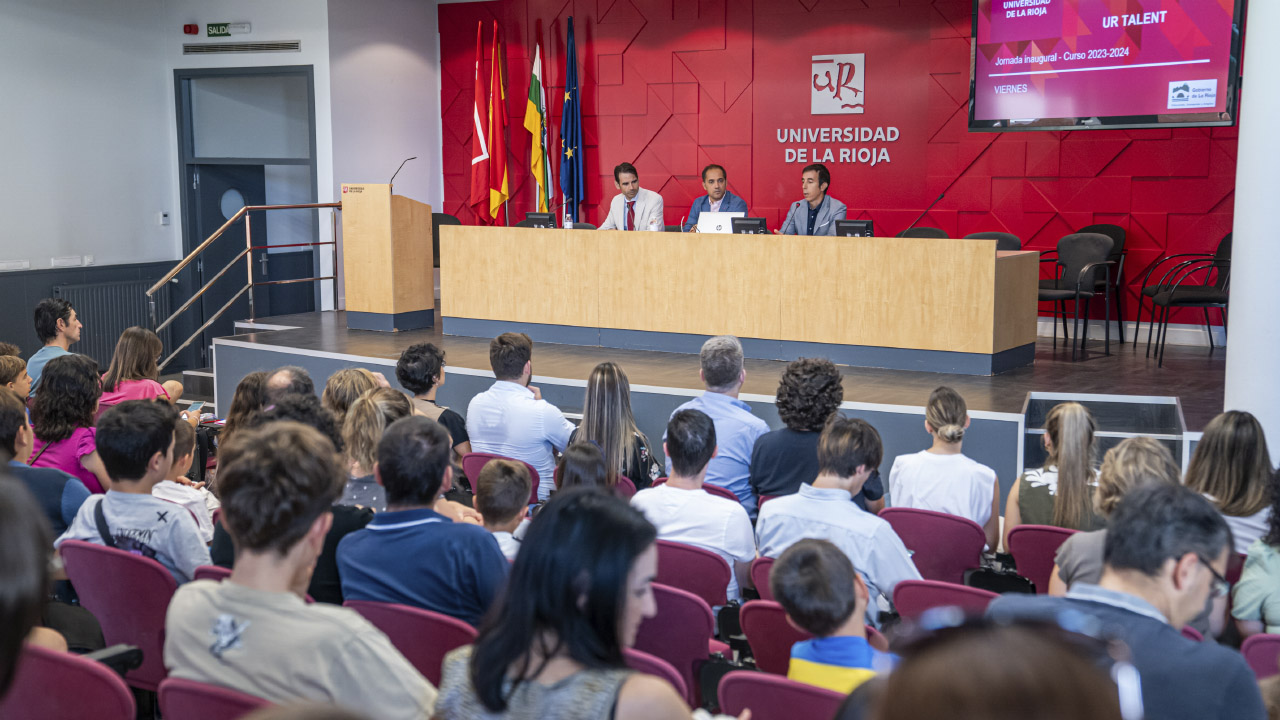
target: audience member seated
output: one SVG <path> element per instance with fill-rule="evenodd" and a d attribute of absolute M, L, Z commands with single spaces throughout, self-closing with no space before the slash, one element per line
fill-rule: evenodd
<path fill-rule="evenodd" d="M 21 484 L 7 477 L 0 470 L 0 549 L 0 587 L 4 588 L 0 600 L 0 699 L 6 695 L 12 684 L 24 646 L 28 643 L 65 652 L 66 644 L 56 632 L 40 626 L 42 608 L 48 595 L 49 581 L 48 574 L 52 536 L 35 499 Z"/>
<path fill-rule="evenodd" d="M 1176 485 L 1180 484 L 1180 471 L 1168 449 L 1158 441 L 1145 437 L 1127 438 L 1107 452 L 1099 472 L 1097 489 L 1094 494 L 1094 510 L 1104 520 L 1109 517 L 1127 493 L 1150 484 L 1162 483 Z M 1105 528 L 1099 530 L 1076 533 L 1060 546 L 1055 557 L 1055 568 L 1048 591 L 1050 595 L 1064 596 L 1068 589 L 1077 582 L 1096 584 L 1102 576 L 1104 551 L 1107 532 Z"/>
<path fill-rule="evenodd" d="M 267 404 L 266 385 L 267 373 L 263 371 L 256 371 L 248 374 L 239 382 L 233 395 L 230 407 L 226 415 L 224 425 L 218 437 L 219 444 L 225 443 L 254 416 L 261 412 Z"/>
<path fill-rule="evenodd" d="M 1206 427 L 1189 464 L 1185 479 L 1186 486 L 1206 496 L 1220 511 L 1233 533 L 1235 553 L 1247 554 L 1254 542 L 1266 534 L 1270 526 L 1272 466 L 1265 435 L 1259 422 L 1251 413 L 1240 411 L 1229 411 L 1216 416 Z"/>
<path fill-rule="evenodd" d="M 657 563 L 654 527 L 622 500 L 598 490 L 576 489 L 555 494 L 531 525 L 524 548 L 512 566 L 509 591 L 502 595 L 474 645 L 459 648 L 446 656 L 435 717 L 444 720 L 487 718 L 635 719 L 689 717 L 689 711 L 676 691 L 662 679 L 630 670 L 624 662 L 623 649 L 633 645 L 640 623 L 658 611 L 652 589 Z"/>
<path fill-rule="evenodd" d="M 332 523 L 325 536 L 323 546 L 312 572 L 307 594 L 319 602 L 341 605 L 343 600 L 336 556 L 339 541 L 348 534 L 363 528 L 373 519 L 373 509 L 336 504 L 331 509 Z M 341 449 L 342 441 L 331 414 L 324 410 L 319 399 L 313 394 L 286 395 L 268 410 L 253 415 L 237 434 L 277 421 L 295 421 L 315 429 L 336 448 Z M 235 550 L 228 530 L 221 523 L 216 526 L 211 552 L 212 561 L 221 567 L 234 568 Z M 223 441 L 222 446 L 228 445 L 230 441 Z"/>
<path fill-rule="evenodd" d="M 991 624 L 975 621 L 957 626 L 944 626 L 911 641 L 902 651 L 902 660 L 887 680 L 869 682 L 849 697 L 834 719 L 907 720 L 941 719 L 960 720 L 1132 720 L 1142 717 L 1141 707 L 1128 706 L 1129 714 L 1121 714 L 1121 692 L 1107 671 L 1115 664 L 1099 641 L 1057 629 L 1051 631 L 1039 624 Z M 1126 700 L 1138 694 L 1131 676 L 1122 676 Z M 855 714 L 860 700 L 871 705 L 865 713 Z M 1171 717 L 1148 714 L 1147 718 Z"/>
<path fill-rule="evenodd" d="M 612 490 L 608 483 L 608 475 L 603 454 L 597 446 L 584 442 L 570 444 L 558 460 L 554 479 L 556 490 L 571 487 L 593 487 Z"/>
<path fill-rule="evenodd" d="M 55 468 L 77 477 L 92 493 L 102 493 L 111 487 L 111 480 L 96 449 L 94 424 L 101 392 L 101 383 L 96 363 L 90 357 L 67 353 L 48 362 L 43 371 L 44 380 L 37 391 L 31 415 L 36 439 L 30 466 Z"/>
<path fill-rule="evenodd" d="M 751 587 L 750 564 L 756 557 L 756 547 L 750 520 L 742 505 L 703 490 L 709 467 L 718 453 L 718 431 L 711 417 L 697 409 L 677 410 L 672 417 L 665 432 L 664 451 L 672 469 L 669 479 L 665 484 L 638 492 L 630 501 L 657 529 L 659 539 L 698 547 L 715 553 L 725 560 L 731 571 L 727 594 L 729 601 L 741 599 L 740 587 Z"/>
<path fill-rule="evenodd" d="M 396 377 L 400 384 L 413 395 L 412 402 L 416 412 L 442 424 L 450 434 L 453 450 L 453 462 L 460 467 L 461 457 L 472 451 L 465 419 L 455 411 L 437 403 L 437 393 L 445 382 L 445 352 L 430 343 L 421 343 L 410 346 L 403 352 L 396 365 Z"/>
<path fill-rule="evenodd" d="M 1233 600 L 1231 612 L 1242 635 L 1246 636 L 1263 632 L 1280 635 L 1280 512 L 1276 509 L 1280 501 L 1280 473 L 1273 473 L 1270 483 L 1270 493 L 1271 511 L 1268 518 L 1269 525 L 1267 534 L 1255 541 L 1249 548 L 1241 576 L 1233 590 Z"/>
<path fill-rule="evenodd" d="M 344 426 L 346 416 L 348 411 L 358 398 L 367 392 L 378 388 L 379 384 L 373 373 L 364 368 L 351 367 L 340 369 L 330 376 L 321 395 L 321 405 L 334 416 L 335 421 L 340 428 Z"/>
<path fill-rule="evenodd" d="M 581 442 L 593 443 L 603 451 L 608 476 L 607 483 L 610 487 L 616 486 L 618 476 L 626 476 L 638 490 L 650 487 L 661 474 L 662 468 L 652 454 L 647 437 L 637 426 L 631 407 L 629 380 L 620 366 L 612 361 L 596 365 L 589 377 L 584 401 L 582 422 L 570 437 L 570 444 Z"/>
<path fill-rule="evenodd" d="M 266 380 L 266 392 L 268 404 L 275 403 L 284 396 L 292 394 L 315 395 L 315 385 L 309 373 L 303 368 L 296 366 L 285 366 L 270 372 Z"/>
<path fill-rule="evenodd" d="M 123 332 L 117 342 L 111 362 L 102 379 L 103 391 L 99 403 L 100 413 L 110 407 L 128 400 L 148 400 L 162 398 L 172 404 L 177 402 L 183 394 L 183 385 L 174 379 L 160 384 L 158 364 L 163 352 L 162 342 L 152 330 L 139 327 L 130 327 Z"/>
<path fill-rule="evenodd" d="M 229 688 L 280 703 L 301 699 L 326 702 L 358 710 L 376 718 L 421 719 L 430 715 L 437 693 L 382 633 L 351 609 L 303 602 L 313 569 L 325 543 L 332 520 L 330 508 L 342 492 L 345 474 L 335 447 L 318 432 L 299 423 L 276 421 L 256 430 L 244 430 L 223 447 L 219 477 L 223 505 L 222 522 L 235 540 L 236 562 L 231 578 L 223 582 L 200 580 L 182 587 L 174 596 L 167 615 L 164 660 L 170 676 Z"/>
<path fill-rule="evenodd" d="M 816 637 L 794 644 L 787 676 L 791 679 L 842 693 L 848 693 L 877 674 L 888 672 L 895 662 L 894 656 L 876 650 L 869 645 L 864 619 L 869 602 L 869 593 L 865 584 L 845 554 L 829 541 L 806 539 L 791 545 L 775 562 L 770 573 L 770 586 L 775 597 L 786 612 L 790 623 Z"/>
<path fill-rule="evenodd" d="M 368 507 L 377 512 L 385 510 L 387 505 L 383 488 L 375 481 L 374 470 L 380 441 L 385 430 L 394 422 L 413 414 L 412 404 L 401 392 L 388 388 L 378 388 L 365 393 L 358 398 L 347 413 L 343 429 L 343 444 L 349 464 L 349 478 L 340 504 Z"/>
<path fill-rule="evenodd" d="M 18 393 L 25 400 L 30 394 L 32 380 L 26 369 L 26 363 L 19 357 L 11 355 L 0 355 L 0 386 Z"/>
<path fill-rule="evenodd" d="M 80 480 L 64 472 L 51 468 L 33 468 L 26 464 L 32 454 L 34 435 L 27 418 L 27 411 L 23 395 L 0 387 L 0 455 L 12 458 L 2 469 L 25 485 L 35 498 L 44 514 L 48 519 L 55 537 L 65 531 L 90 493 Z"/>
<path fill-rule="evenodd" d="M 781 496 L 796 493 L 802 483 L 811 483 L 818 474 L 817 449 L 818 439 L 827 419 L 837 411 L 844 398 L 841 374 L 833 363 L 825 359 L 801 358 L 789 364 L 782 376 L 776 395 L 778 413 L 785 427 L 767 432 L 757 439 L 751 454 L 750 483 L 757 496 Z M 876 512 L 883 508 L 884 489 L 878 474 L 874 474 L 854 500 L 860 507 Z"/>
<path fill-rule="evenodd" d="M 8 356 L 19 357 L 21 354 L 21 349 L 16 345 L 6 342 L 0 342 L 0 357 Z"/>
<path fill-rule="evenodd" d="M 344 708 L 322 703 L 299 702 L 286 705 L 272 705 L 249 714 L 242 716 L 241 720 L 375 720 L 367 716 Z"/>
<path fill-rule="evenodd" d="M 374 471 L 378 483 L 386 489 L 387 511 L 378 513 L 367 527 L 344 538 L 338 547 L 338 562 L 344 598 L 411 605 L 441 613 L 478 625 L 505 581 L 508 565 L 494 537 L 481 526 L 453 521 L 432 509 L 452 479 L 451 438 L 442 425 L 425 417 L 412 415 L 390 424 L 377 447 Z"/>
<path fill-rule="evenodd" d="M 168 475 L 173 462 L 175 426 L 178 420 L 176 411 L 167 404 L 148 401 L 126 401 L 107 411 L 98 421 L 97 450 L 112 481 L 109 491 L 85 501 L 68 529 L 55 542 L 55 547 L 67 540 L 78 540 L 120 549 L 159 561 L 181 585 L 191 580 L 197 567 L 210 564 L 210 554 L 195 519 L 183 509 L 151 495 L 153 488 Z"/>
<path fill-rule="evenodd" d="M 207 502 L 207 491 L 202 492 L 203 484 L 198 488 L 191 485 L 185 477 L 191 468 L 195 450 L 196 434 L 195 429 L 186 421 L 180 419 L 175 424 L 174 439 L 173 463 L 164 480 L 156 484 L 152 491 L 154 497 L 177 505 L 186 510 L 196 522 L 203 542 L 207 544 L 211 542 L 214 534 L 210 511 Z"/>
<path fill-rule="evenodd" d="M 1229 589 L 1223 577 L 1232 545 L 1231 532 L 1224 520 L 1207 500 L 1187 488 L 1158 483 L 1134 489 L 1121 501 L 1109 519 L 1103 573 L 1098 585 L 1075 583 L 1065 597 L 1006 594 L 993 601 L 987 612 L 992 618 L 1033 617 L 1072 611 L 1093 619 L 1128 645 L 1133 664 L 1140 675 L 1145 717 L 1175 720 L 1254 720 L 1266 717 L 1254 676 L 1240 654 L 1211 642 L 1196 642 L 1182 636 L 1180 630 L 1205 607 L 1211 596 L 1223 597 Z"/>
<path fill-rule="evenodd" d="M 488 462 L 481 471 L 477 480 L 475 507 L 483 515 L 485 529 L 492 533 L 504 556 L 510 561 L 515 559 L 521 544 L 520 538 L 515 537 L 515 533 L 524 521 L 532 489 L 531 478 L 528 470 L 523 463 L 501 459 Z"/>
<path fill-rule="evenodd" d="M 82 324 L 77 317 L 76 312 L 69 302 L 61 298 L 46 298 L 38 303 L 34 312 L 34 331 L 44 346 L 28 359 L 26 369 L 31 378 L 31 388 L 27 396 L 33 397 L 40 384 L 45 365 L 55 358 L 69 354 L 69 347 L 81 338 Z"/>
<path fill-rule="evenodd" d="M 1048 525 L 1077 530 L 1094 530 L 1103 527 L 1103 521 L 1093 510 L 1092 496 L 1096 487 L 1096 449 L 1095 438 L 1096 424 L 1090 411 L 1079 403 L 1068 402 L 1054 406 L 1047 415 L 1043 440 L 1048 455 L 1042 469 L 1026 471 L 1013 486 L 1007 499 L 1003 543 L 1007 550 L 1009 531 L 1022 524 Z"/>
<path fill-rule="evenodd" d="M 574 427 L 555 406 L 542 399 L 540 389 L 529 385 L 532 374 L 532 341 L 524 333 L 505 333 L 490 341 L 490 363 L 497 380 L 489 389 L 473 397 L 468 407 L 466 423 L 473 451 L 498 455 L 524 461 L 532 466 L 539 475 L 538 500 L 545 500 L 553 490 L 554 452 L 562 451 L 567 446 Z"/>
<path fill-rule="evenodd" d="M 1000 490 L 994 470 L 965 456 L 962 451 L 963 437 L 970 424 L 965 401 L 955 390 L 944 386 L 936 389 L 929 397 L 924 425 L 925 431 L 933 437 L 932 447 L 914 454 L 897 456 L 891 470 L 889 484 L 894 506 L 928 510 L 964 517 L 982 526 L 987 538 L 987 546 L 994 551 L 998 547 Z"/>
<path fill-rule="evenodd" d="M 812 484 L 802 484 L 796 494 L 772 500 L 763 507 L 755 528 L 762 556 L 777 558 L 797 541 L 808 538 L 828 540 L 844 552 L 866 581 L 870 591 L 890 602 L 895 588 L 899 581 L 922 579 L 902 541 L 887 522 L 849 502 L 882 460 L 883 451 L 879 433 L 865 421 L 835 414 L 828 421 L 818 444 L 819 474 Z M 870 605 L 869 618 L 875 620 L 875 605 Z"/>
<path fill-rule="evenodd" d="M 734 493 L 752 518 L 756 517 L 757 499 L 750 482 L 750 463 L 755 442 L 768 431 L 767 423 L 751 414 L 751 407 L 737 398 L 746 377 L 743 350 L 738 338 L 726 335 L 713 337 L 703 344 L 700 353 L 700 377 L 707 389 L 702 395 L 679 406 L 676 411 L 691 409 L 703 412 L 715 422 L 716 454 L 706 474 L 706 483 L 726 488 Z M 668 475 L 672 472 L 671 458 L 665 462 Z"/>

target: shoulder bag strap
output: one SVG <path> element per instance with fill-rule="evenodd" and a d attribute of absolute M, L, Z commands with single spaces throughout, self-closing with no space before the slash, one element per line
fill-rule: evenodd
<path fill-rule="evenodd" d="M 116 549 L 117 545 L 111 533 L 106 520 L 103 506 L 105 502 L 105 497 L 95 505 L 94 514 L 98 532 L 105 545 Z"/>

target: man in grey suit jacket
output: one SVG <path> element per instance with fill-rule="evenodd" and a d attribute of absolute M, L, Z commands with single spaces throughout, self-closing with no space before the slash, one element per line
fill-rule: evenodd
<path fill-rule="evenodd" d="M 830 173 L 823 164 L 811 164 L 802 170 L 802 191 L 805 198 L 792 204 L 781 230 L 775 231 L 776 234 L 800 235 L 835 235 L 835 221 L 845 219 L 847 215 L 847 208 L 845 204 L 826 194 L 830 181 Z"/>
<path fill-rule="evenodd" d="M 664 231 L 664 201 L 658 193 L 640 188 L 637 169 L 630 163 L 624 162 L 614 168 L 615 185 L 621 192 L 612 199 L 610 210 L 606 219 L 599 227 L 600 230 L 647 230 Z"/>

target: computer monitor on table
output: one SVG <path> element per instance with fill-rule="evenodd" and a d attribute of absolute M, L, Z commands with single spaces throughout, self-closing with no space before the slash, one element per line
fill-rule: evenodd
<path fill-rule="evenodd" d="M 535 228 L 555 228 L 555 217 L 554 213 L 531 212 L 526 214 L 525 219 L 529 226 Z"/>
<path fill-rule="evenodd" d="M 733 234 L 767 234 L 766 222 L 764 218 L 744 217 L 737 217 L 731 219 L 731 225 Z"/>
<path fill-rule="evenodd" d="M 873 221 L 869 220 L 845 220 L 835 220 L 835 235 L 841 237 L 873 237 Z"/>

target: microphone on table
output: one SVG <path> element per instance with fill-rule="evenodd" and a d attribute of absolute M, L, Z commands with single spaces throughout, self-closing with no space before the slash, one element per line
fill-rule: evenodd
<path fill-rule="evenodd" d="M 904 233 L 916 226 L 917 223 L 940 201 L 944 198 L 945 192 L 940 194 L 903 232 Z"/>
<path fill-rule="evenodd" d="M 404 166 L 408 161 L 417 159 L 417 156 L 413 156 L 405 159 L 399 166 L 393 175 L 388 183 L 389 186 L 393 183 L 395 178 Z"/>

